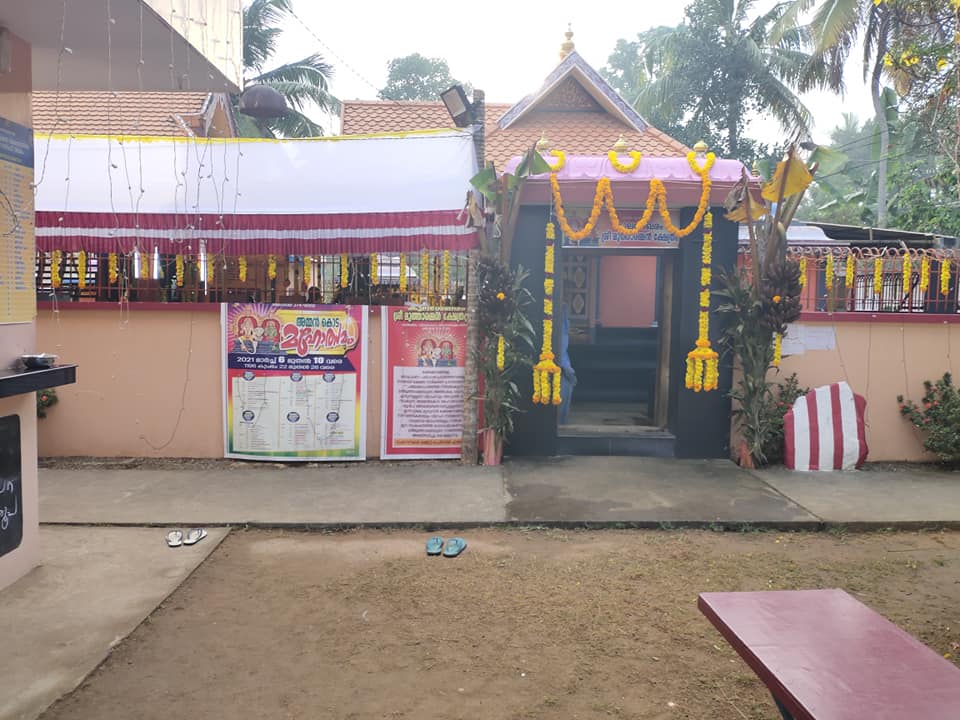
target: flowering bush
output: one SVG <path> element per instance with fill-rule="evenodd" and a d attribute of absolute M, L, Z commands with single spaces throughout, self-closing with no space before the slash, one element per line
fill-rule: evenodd
<path fill-rule="evenodd" d="M 47 409 L 58 402 L 58 398 L 55 391 L 53 388 L 37 391 L 36 395 L 37 409 L 37 414 L 38 418 L 45 418 Z"/>
<path fill-rule="evenodd" d="M 924 381 L 925 393 L 919 406 L 901 395 L 897 396 L 901 415 L 905 417 L 918 429 L 925 433 L 924 448 L 938 456 L 941 461 L 953 463 L 960 461 L 960 392 L 953 383 L 951 374 L 947 372 L 937 382 Z"/>

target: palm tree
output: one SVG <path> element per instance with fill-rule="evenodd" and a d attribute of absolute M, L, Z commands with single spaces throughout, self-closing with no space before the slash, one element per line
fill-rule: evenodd
<path fill-rule="evenodd" d="M 743 136 L 747 123 L 746 111 L 753 110 L 773 115 L 787 133 L 808 134 L 812 116 L 797 95 L 822 82 L 822 66 L 812 62 L 808 52 L 809 39 L 806 29 L 797 25 L 790 13 L 792 2 L 782 2 L 748 23 L 754 0 L 695 0 L 687 9 L 685 22 L 674 28 L 655 28 L 638 36 L 641 65 L 637 106 L 641 113 L 682 135 L 684 129 L 698 133 L 733 158 L 750 151 L 751 142 Z"/>
<path fill-rule="evenodd" d="M 282 117 L 269 120 L 256 120 L 237 114 L 240 134 L 244 136 L 289 137 L 306 137 L 323 135 L 322 127 L 303 114 L 304 107 L 312 103 L 325 113 L 339 110 L 339 101 L 329 93 L 329 80 L 333 74 L 333 69 L 319 53 L 314 53 L 300 60 L 264 71 L 276 51 L 282 31 L 280 24 L 293 15 L 291 0 L 253 0 L 243 12 L 244 32 L 243 62 L 244 68 L 244 88 L 259 84 L 270 86 L 281 94 L 287 102 L 288 112 Z"/>
<path fill-rule="evenodd" d="M 825 78 L 828 87 L 840 93 L 844 90 L 843 71 L 848 58 L 862 36 L 864 80 L 869 86 L 874 112 L 874 116 L 880 135 L 879 153 L 877 174 L 878 178 L 876 224 L 882 227 L 887 221 L 887 181 L 890 140 L 889 103 L 884 94 L 881 79 L 884 73 L 884 60 L 895 37 L 898 23 L 896 14 L 887 3 L 873 0 L 821 0 L 814 13 L 810 28 L 814 41 L 813 59 L 826 68 Z M 794 0 L 791 12 L 798 13 L 809 10 L 813 5 L 813 0 Z"/>

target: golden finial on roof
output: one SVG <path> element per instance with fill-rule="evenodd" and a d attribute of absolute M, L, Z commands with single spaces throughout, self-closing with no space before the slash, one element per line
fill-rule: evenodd
<path fill-rule="evenodd" d="M 614 144 L 611 149 L 615 152 L 619 154 L 624 154 L 630 152 L 630 145 L 626 140 L 623 134 L 621 133 L 618 140 Z"/>
<path fill-rule="evenodd" d="M 693 149 L 695 153 L 702 155 L 706 154 L 709 149 L 709 147 L 704 140 L 700 140 L 695 144 Z"/>
<path fill-rule="evenodd" d="M 575 46 L 572 40 L 573 32 L 571 28 L 571 24 L 568 23 L 568 29 L 565 33 L 566 40 L 561 45 L 559 56 L 561 60 L 565 59 L 574 49 Z"/>
<path fill-rule="evenodd" d="M 550 143 L 543 131 L 540 138 L 536 143 L 535 148 L 538 153 L 542 153 L 546 152 L 550 150 Z"/>

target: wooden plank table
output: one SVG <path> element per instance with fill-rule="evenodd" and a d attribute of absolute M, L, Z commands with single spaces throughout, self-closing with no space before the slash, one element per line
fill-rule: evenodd
<path fill-rule="evenodd" d="M 784 719 L 802 720 L 960 720 L 960 669 L 841 589 L 820 590 L 704 593 L 699 596 L 698 607 L 771 691 Z"/>

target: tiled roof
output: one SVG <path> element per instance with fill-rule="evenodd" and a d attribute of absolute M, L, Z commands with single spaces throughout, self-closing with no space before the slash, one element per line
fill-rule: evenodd
<path fill-rule="evenodd" d="M 102 135 L 188 136 L 191 117 L 202 112 L 208 97 L 207 92 L 71 92 L 37 91 L 32 94 L 34 133 L 39 134 L 51 132 Z"/>
<path fill-rule="evenodd" d="M 526 152 L 545 133 L 552 147 L 574 154 L 605 154 L 622 134 L 632 149 L 649 155 L 666 156 L 684 155 L 689 149 L 678 141 L 648 124 L 646 131 L 638 132 L 606 112 L 562 111 L 533 109 L 505 129 L 500 129 L 497 122 L 513 105 L 500 103 L 486 103 L 486 157 L 501 169 L 508 159 Z M 450 127 L 452 122 L 441 102 L 344 101 L 342 105 L 342 134 L 359 134 Z"/>
<path fill-rule="evenodd" d="M 453 127 L 452 119 L 441 101 L 373 101 L 351 100 L 342 102 L 341 119 L 341 135 L 352 135 Z M 509 109 L 512 105 L 501 103 L 486 103 L 486 124 L 488 133 L 494 128 L 499 117 Z"/>

